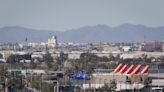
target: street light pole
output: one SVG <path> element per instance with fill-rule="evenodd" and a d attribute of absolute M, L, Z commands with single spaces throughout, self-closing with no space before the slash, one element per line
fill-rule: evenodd
<path fill-rule="evenodd" d="M 59 84 L 57 80 L 57 92 L 59 92 Z"/>
<path fill-rule="evenodd" d="M 87 56 L 84 56 L 84 63 L 85 65 L 84 74 L 86 74 L 86 68 L 87 66 L 86 61 L 86 57 L 87 57 L 89 52 L 86 53 Z M 84 87 L 83 85 L 84 89 L 84 92 L 85 92 L 85 85 L 86 87 L 85 82 L 85 77 L 84 79 Z"/>
<path fill-rule="evenodd" d="M 6 75 L 5 71 L 6 73 L 5 69 L 6 71 L 6 62 L 7 60 L 5 54 L 4 52 L 4 60 L 5 58 L 4 67 L 4 72 L 3 70 L 4 74 L 3 77 L 4 75 L 4 91 L 7 92 L 6 82 L 7 80 Z"/>
<path fill-rule="evenodd" d="M 56 81 L 57 85 L 55 86 L 54 87 L 54 92 L 59 92 L 59 85 L 58 81 Z"/>

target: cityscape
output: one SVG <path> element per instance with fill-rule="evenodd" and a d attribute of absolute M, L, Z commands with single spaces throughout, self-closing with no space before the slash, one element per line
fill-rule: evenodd
<path fill-rule="evenodd" d="M 3 15 L 0 15 L 0 37 L 0 92 L 164 92 L 164 22 L 163 18 L 164 11 L 162 11 L 164 1 L 134 0 L 134 2 L 128 0 L 122 1 L 114 0 L 90 0 L 86 1 L 80 0 L 60 1 L 56 0 L 52 1 L 36 0 L 35 1 L 31 0 L 25 1 L 14 0 L 12 1 L 0 1 L 0 11 Z"/>

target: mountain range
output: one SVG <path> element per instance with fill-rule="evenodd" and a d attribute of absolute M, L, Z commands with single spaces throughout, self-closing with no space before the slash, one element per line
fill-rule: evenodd
<path fill-rule="evenodd" d="M 90 26 L 86 26 L 76 29 L 74 29 L 63 31 L 45 30 L 39 30 L 27 28 L 19 26 L 8 26 L 0 28 L 0 43 L 16 43 L 16 42 L 20 43 L 25 42 L 26 37 L 27 39 L 27 41 L 30 42 L 47 42 L 48 37 L 52 35 L 56 35 L 58 39 L 59 42 L 67 42 L 82 43 L 101 42 L 134 42 L 153 41 L 164 41 L 164 26 L 160 27 L 148 27 L 143 25 L 125 24 L 120 25 L 115 27 L 111 27 L 106 25 L 102 25 L 98 24 L 100 25 Z"/>

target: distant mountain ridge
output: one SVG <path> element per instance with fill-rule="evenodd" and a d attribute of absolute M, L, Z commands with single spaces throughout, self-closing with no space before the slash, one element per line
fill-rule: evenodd
<path fill-rule="evenodd" d="M 10 43 L 22 42 L 20 43 L 25 42 L 26 37 L 28 40 L 28 42 L 47 42 L 48 37 L 51 35 L 57 35 L 59 42 L 71 42 L 80 43 L 103 42 L 143 42 L 144 40 L 147 41 L 164 41 L 164 26 L 160 27 L 149 27 L 142 25 L 124 24 L 114 27 L 112 27 L 105 25 L 87 26 L 82 27 L 78 29 L 75 29 L 64 31 L 65 32 L 46 30 L 39 30 L 21 27 L 19 26 L 12 26 L 4 27 L 0 28 L 0 43 L 7 43 L 12 42 Z"/>

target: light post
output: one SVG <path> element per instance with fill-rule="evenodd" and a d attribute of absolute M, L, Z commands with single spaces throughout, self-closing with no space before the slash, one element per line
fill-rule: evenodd
<path fill-rule="evenodd" d="M 59 85 L 58 81 L 55 81 L 54 84 L 54 92 L 59 92 Z M 55 82 L 56 82 L 57 83 L 55 83 Z M 56 84 L 56 87 L 55 85 Z"/>
<path fill-rule="evenodd" d="M 157 64 L 158 73 L 157 77 L 158 75 L 158 88 L 159 86 L 159 65 Z"/>
<path fill-rule="evenodd" d="M 6 62 L 7 60 L 4 52 L 4 60 L 5 58 L 4 67 L 4 91 L 7 92 L 8 92 L 8 90 L 6 86 L 6 84 L 7 80 L 5 71 L 6 69 Z"/>
<path fill-rule="evenodd" d="M 121 80 L 120 82 L 120 91 L 121 89 Z"/>
<path fill-rule="evenodd" d="M 84 66 L 85 64 L 84 74 L 86 74 L 86 66 L 87 68 L 86 64 L 87 66 L 86 61 L 86 57 L 88 56 L 84 56 Z M 84 92 L 85 92 L 85 85 L 86 87 L 85 82 L 85 77 L 84 80 Z M 85 55 L 88 55 L 88 51 L 87 54 Z"/>
<path fill-rule="evenodd" d="M 41 73 L 41 77 L 40 88 L 40 92 L 42 91 L 42 83 L 43 77 L 42 79 L 42 75 Z"/>

